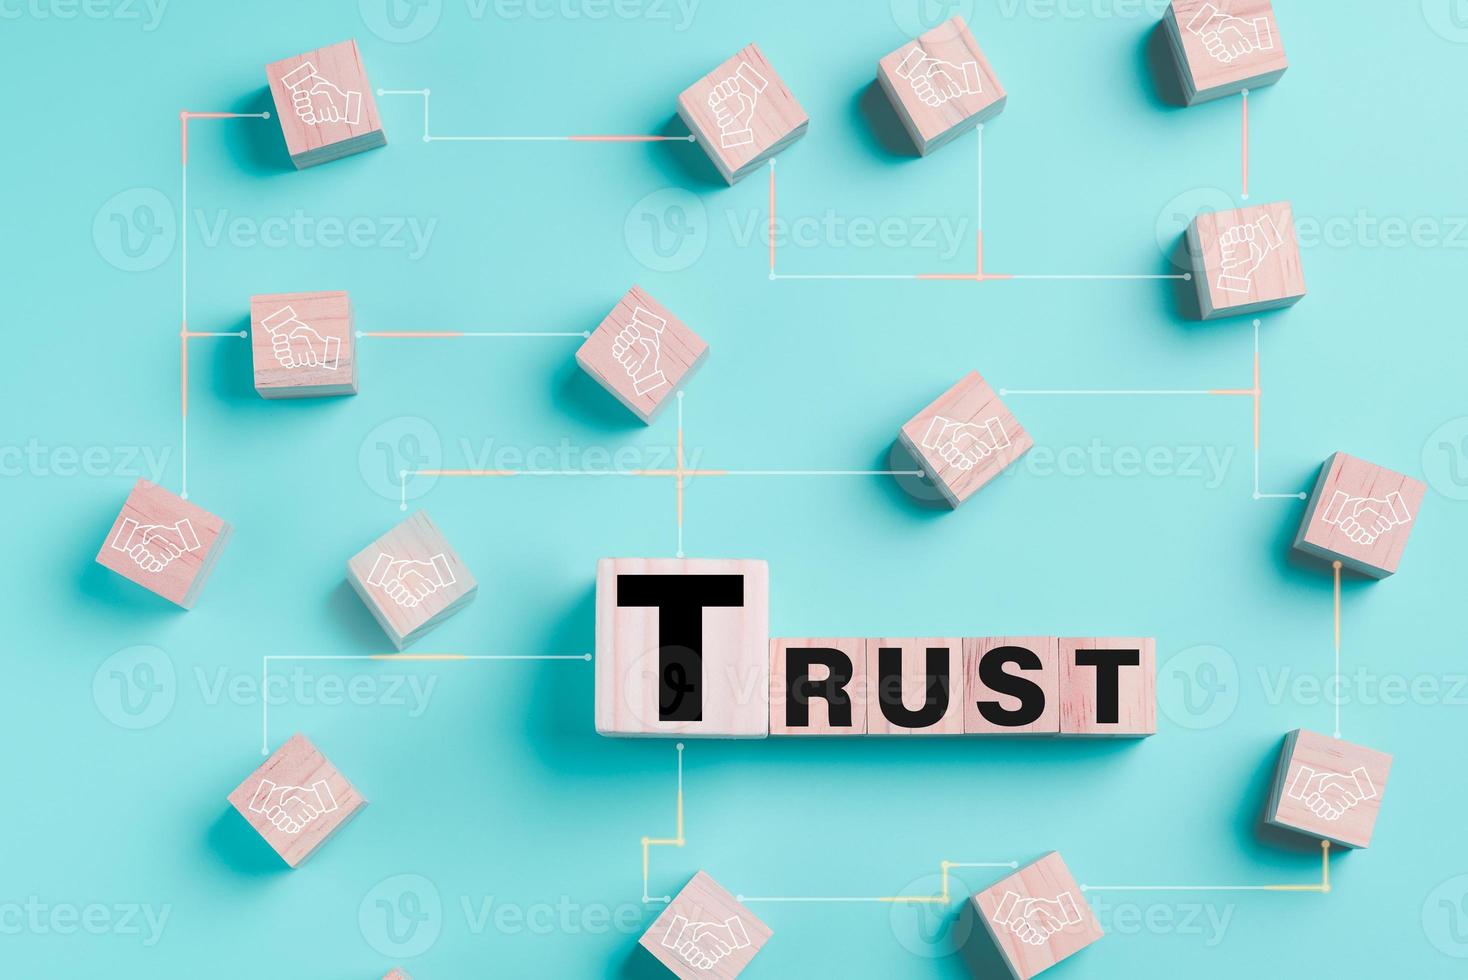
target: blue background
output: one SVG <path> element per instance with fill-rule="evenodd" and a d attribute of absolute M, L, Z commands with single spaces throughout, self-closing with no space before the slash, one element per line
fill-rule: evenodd
<path fill-rule="evenodd" d="M 419 977 L 646 975 L 638 839 L 673 834 L 676 753 L 671 742 L 602 740 L 592 732 L 592 666 L 585 663 L 273 663 L 300 683 L 272 693 L 270 743 L 307 732 L 373 804 L 301 870 L 288 872 L 224 801 L 259 761 L 262 655 L 367 655 L 388 646 L 343 579 L 344 560 L 399 519 L 396 469 L 526 464 L 496 452 L 625 450 L 624 466 L 668 466 L 672 415 L 645 429 L 575 368 L 575 338 L 361 341 L 361 395 L 282 405 L 255 396 L 244 340 L 192 341 L 189 494 L 237 529 L 197 608 L 185 615 L 91 561 L 148 453 L 169 489 L 181 487 L 178 404 L 181 226 L 188 232 L 191 329 L 242 330 L 252 292 L 349 289 L 361 330 L 589 331 L 633 281 L 642 284 L 712 343 L 685 401 L 689 460 L 709 468 L 886 469 L 896 428 L 969 368 L 1007 389 L 1248 387 L 1251 322 L 1193 322 L 1187 287 L 1171 281 L 962 283 L 768 280 L 764 174 L 727 189 L 692 144 L 423 143 L 421 99 L 381 97 L 388 148 L 297 173 L 273 119 L 194 122 L 186 215 L 180 199 L 179 110 L 269 110 L 264 63 L 354 35 L 377 88 L 431 88 L 434 133 L 678 133 L 677 92 L 755 39 L 812 116 L 809 134 L 779 157 L 782 273 L 960 272 L 974 267 L 976 136 L 918 160 L 872 81 L 876 60 L 905 41 L 912 3 L 700 2 L 687 20 L 676 6 L 405 4 L 291 3 L 72 6 L 36 0 L 0 20 L 8 99 L 5 438 L 7 668 L 0 709 L 10 741 L 0 860 L 0 957 L 14 975 L 376 977 L 400 961 Z M 770 561 L 773 631 L 784 635 L 1149 634 L 1159 638 L 1160 733 L 1140 743 L 966 740 L 697 743 L 686 748 L 686 848 L 653 851 L 650 892 L 668 895 L 702 867 L 735 892 L 771 896 L 923 894 L 942 862 L 1024 862 L 1057 848 L 1085 884 L 1266 884 L 1316 881 L 1318 848 L 1257 827 L 1284 732 L 1333 726 L 1330 571 L 1288 554 L 1303 503 L 1254 499 L 1248 398 L 1014 398 L 1010 406 L 1056 463 L 1036 455 L 952 514 L 912 499 L 889 477 L 694 479 L 687 496 L 686 552 Z M 1231 977 L 1247 962 L 1270 974 L 1456 976 L 1468 946 L 1468 857 L 1463 844 L 1461 544 L 1468 529 L 1462 317 L 1465 24 L 1444 1 L 1279 6 L 1290 72 L 1252 99 L 1253 201 L 1293 201 L 1311 294 L 1293 310 L 1263 316 L 1263 491 L 1299 492 L 1338 448 L 1432 482 L 1399 575 L 1343 590 L 1344 736 L 1396 756 L 1373 847 L 1334 858 L 1332 893 L 1091 893 L 1109 935 L 1055 977 Z M 1240 100 L 1182 109 L 1170 103 L 1157 2 L 961 2 L 1011 99 L 984 135 L 986 263 L 992 272 L 1167 274 L 1187 216 L 1240 195 Z M 422 480 L 409 485 L 481 581 L 478 599 L 417 649 L 477 654 L 589 652 L 596 558 L 674 552 L 674 492 L 669 480 Z M 776 933 L 748 976 L 959 976 L 994 965 L 960 900 L 1002 872 L 964 870 L 950 908 L 814 903 L 754 905 Z M 119 921 L 129 904 L 169 915 L 160 937 Z M 1108 454 L 1156 451 L 1152 473 L 1113 466 Z M 330 223 L 361 218 L 356 244 L 333 240 Z M 1418 687 L 1401 699 L 1358 673 Z M 852 229 L 887 219 L 886 243 Z M 1228 460 L 1215 478 L 1189 458 Z"/>

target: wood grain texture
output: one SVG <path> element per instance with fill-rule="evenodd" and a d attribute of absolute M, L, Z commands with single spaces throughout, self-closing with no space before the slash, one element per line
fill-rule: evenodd
<path fill-rule="evenodd" d="M 639 940 L 639 944 L 680 980 L 732 980 L 742 972 L 770 939 L 773 931 L 701 869 L 678 893 Z M 684 952 L 684 943 L 693 942 L 695 948 L 709 948 L 696 940 L 703 933 L 718 941 L 716 960 L 712 965 L 695 965 L 689 960 L 698 956 L 696 951 Z"/>
<path fill-rule="evenodd" d="M 310 292 L 251 296 L 251 343 L 255 389 L 263 398 L 285 398 L 348 395 L 357 394 L 357 364 L 351 304 L 347 292 Z"/>
<path fill-rule="evenodd" d="M 1298 551 L 1329 561 L 1341 560 L 1343 567 L 1379 579 L 1396 573 L 1425 497 L 1426 487 L 1422 482 L 1338 451 L 1323 464 L 1293 545 Z M 1370 540 L 1364 539 L 1358 528 L 1365 528 Z"/>
<path fill-rule="evenodd" d="M 770 734 L 798 736 L 860 735 L 867 734 L 870 674 L 867 667 L 866 639 L 857 638 L 773 638 L 770 643 L 771 658 L 770 677 Z M 799 690 L 792 694 L 788 669 L 792 661 L 791 650 L 834 650 L 844 654 L 851 664 L 851 680 L 843 687 L 850 706 L 850 724 L 833 725 L 830 699 L 807 694 Z M 833 671 L 823 663 L 813 663 L 807 675 L 811 683 L 818 686 L 830 680 Z M 804 697 L 808 714 L 806 725 L 796 725 L 789 711 L 797 699 Z"/>
<path fill-rule="evenodd" d="M 270 63 L 266 66 L 267 80 L 288 152 L 299 169 L 384 145 L 386 141 L 371 86 L 355 40 L 347 40 Z M 295 92 L 308 93 L 312 105 L 318 109 L 326 102 L 334 105 L 340 118 L 324 120 L 315 115 L 310 119 L 303 118 L 297 107 Z"/>
<path fill-rule="evenodd" d="M 678 95 L 678 113 L 728 184 L 733 184 L 806 132 L 810 119 L 756 44 L 751 44 Z M 731 123 L 722 130 L 710 97 L 720 95 L 719 87 L 727 83 L 738 90 L 727 101 L 731 114 Z"/>
<path fill-rule="evenodd" d="M 403 649 L 469 603 L 477 593 L 476 580 L 425 512 L 417 511 L 351 558 L 347 564 L 347 578 L 397 649 Z"/>
<path fill-rule="evenodd" d="M 297 733 L 289 739 L 228 796 L 229 802 L 291 868 L 298 867 L 368 803 L 355 788 L 307 738 Z M 299 807 L 288 800 L 292 796 L 302 799 L 319 812 L 308 820 L 301 829 L 291 832 L 276 826 L 270 816 L 275 807 L 283 805 L 287 812 L 300 815 Z"/>
<path fill-rule="evenodd" d="M 708 344 L 670 311 L 637 285 L 632 287 L 576 352 L 577 364 L 643 421 L 650 424 L 708 354 Z"/>
<path fill-rule="evenodd" d="M 1291 732 L 1285 738 L 1265 820 L 1271 825 L 1294 830 L 1349 848 L 1364 848 L 1370 845 L 1393 760 L 1389 754 L 1302 729 Z"/>
<path fill-rule="evenodd" d="M 967 734 L 1022 734 L 1055 735 L 1060 732 L 1060 679 L 1058 661 L 1058 637 L 1031 636 L 966 638 L 963 642 L 964 676 L 964 729 Z M 1009 693 L 999 693 L 984 682 L 989 669 L 998 670 L 1011 679 L 1004 682 L 1007 689 L 1018 683 L 1028 682 L 1040 689 L 1044 707 L 1033 720 L 1025 721 L 1005 715 L 1011 712 L 1018 712 L 1029 701 Z M 1017 661 L 1000 666 L 1005 657 L 989 655 L 1004 648 L 1017 648 Z M 1033 655 L 1034 665 L 1027 664 L 1024 651 Z M 995 666 L 980 672 L 987 659 Z"/>
<path fill-rule="evenodd" d="M 866 641 L 866 663 L 868 675 L 867 734 L 923 736 L 960 735 L 964 733 L 964 704 L 963 639 L 956 637 L 919 637 L 915 638 L 871 638 Z M 914 728 L 887 716 L 899 704 L 910 711 L 942 711 L 931 724 Z M 939 650 L 947 671 L 947 685 L 929 691 L 927 670 L 929 650 Z M 901 672 L 883 683 L 881 666 L 883 649 L 900 651 Z M 889 707 L 884 711 L 882 702 L 885 698 Z"/>
<path fill-rule="evenodd" d="M 1103 932 L 1099 922 L 1085 900 L 1084 895 L 1059 853 L 1053 851 L 972 897 L 976 915 L 986 928 L 1014 977 L 1023 980 L 1036 976 L 1102 938 Z M 1027 926 L 1039 922 L 1047 933 L 1039 943 L 1028 942 L 1021 938 Z"/>
<path fill-rule="evenodd" d="M 148 481 L 140 478 L 135 484 L 101 546 L 95 561 L 133 582 L 186 609 L 191 609 L 233 531 L 229 524 L 209 512 Z M 154 567 L 165 557 L 162 567 Z"/>
<path fill-rule="evenodd" d="M 954 17 L 883 57 L 878 63 L 877 78 L 920 153 L 924 155 L 1002 112 L 1008 96 L 962 17 Z"/>
<path fill-rule="evenodd" d="M 903 426 L 898 440 L 924 469 L 929 479 L 953 508 L 958 506 L 1033 447 L 1033 440 L 985 380 L 973 370 Z"/>
<path fill-rule="evenodd" d="M 1270 0 L 1173 0 L 1165 13 L 1163 23 L 1178 71 L 1186 103 L 1192 105 L 1234 94 L 1246 88 L 1258 88 L 1277 82 L 1289 65 Z"/>
<path fill-rule="evenodd" d="M 1228 211 L 1199 214 L 1190 225 L 1187 234 L 1192 271 L 1203 320 L 1243 315 L 1290 306 L 1302 299 L 1307 292 L 1291 205 L 1285 201 Z M 1251 240 L 1226 242 L 1236 231 Z M 1263 255 L 1252 252 L 1252 244 L 1258 243 Z"/>
<path fill-rule="evenodd" d="M 603 735 L 763 738 L 769 733 L 769 569 L 764 561 L 728 559 L 601 559 L 597 566 L 596 605 L 595 706 L 596 730 Z M 619 578 L 651 575 L 687 576 L 718 575 L 742 577 L 742 606 L 706 607 L 702 613 L 702 719 L 661 721 L 659 707 L 661 645 L 657 607 L 618 606 Z"/>
<path fill-rule="evenodd" d="M 1061 637 L 1058 642 L 1060 671 L 1061 735 L 1136 737 L 1156 734 L 1156 660 L 1154 639 L 1138 637 Z M 1078 653 L 1098 650 L 1136 651 L 1140 663 L 1135 666 L 1121 666 L 1116 669 L 1118 695 L 1115 721 L 1100 718 L 1099 684 L 1105 668 L 1078 664 Z"/>

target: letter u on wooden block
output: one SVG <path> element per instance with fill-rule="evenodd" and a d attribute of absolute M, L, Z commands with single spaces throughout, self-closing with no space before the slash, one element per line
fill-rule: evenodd
<path fill-rule="evenodd" d="M 598 562 L 596 596 L 596 729 L 603 735 L 766 738 L 769 727 L 770 659 L 768 621 L 768 568 L 764 561 L 692 559 L 603 559 Z"/>
<path fill-rule="evenodd" d="M 964 731 L 962 638 L 881 638 L 867 640 L 867 668 L 869 680 L 868 733 L 874 735 L 961 735 Z"/>
<path fill-rule="evenodd" d="M 811 638 L 795 639 L 775 638 L 770 642 L 770 735 L 863 735 L 867 733 L 868 683 L 866 640 L 847 638 Z"/>
<path fill-rule="evenodd" d="M 984 637 L 964 639 L 964 731 L 969 734 L 1058 734 L 1060 730 L 1058 639 L 1054 637 Z"/>
<path fill-rule="evenodd" d="M 1156 734 L 1155 641 L 1151 638 L 1106 637 L 1102 638 L 1061 638 L 1058 642 L 1060 669 L 1061 735 L 1137 737 Z"/>

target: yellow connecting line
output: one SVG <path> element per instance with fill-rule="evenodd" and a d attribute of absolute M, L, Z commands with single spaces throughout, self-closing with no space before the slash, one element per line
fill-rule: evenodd
<path fill-rule="evenodd" d="M 1328 894 L 1331 890 L 1329 870 L 1330 841 L 1321 840 L 1321 877 L 1319 883 L 1303 884 L 1226 885 L 1134 885 L 1110 886 L 1081 885 L 1082 892 L 1101 891 L 1220 891 L 1238 892 L 1251 891 L 1309 893 Z"/>
<path fill-rule="evenodd" d="M 684 745 L 680 742 L 676 744 L 677 756 L 676 832 L 673 838 L 653 838 L 645 836 L 641 838 L 642 878 L 642 900 L 645 904 L 656 900 L 664 903 L 671 902 L 671 896 L 663 896 L 655 900 L 648 895 L 650 849 L 655 846 L 674 847 L 684 847 L 686 842 L 684 831 L 683 753 Z"/>

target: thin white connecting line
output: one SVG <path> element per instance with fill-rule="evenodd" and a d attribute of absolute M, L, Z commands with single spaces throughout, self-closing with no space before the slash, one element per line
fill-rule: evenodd
<path fill-rule="evenodd" d="M 694 142 L 696 138 L 692 134 L 685 136 L 636 135 L 600 135 L 596 134 L 574 135 L 435 135 L 430 133 L 429 125 L 431 90 L 426 89 L 397 90 L 377 89 L 378 96 L 410 96 L 421 97 L 423 102 L 423 128 L 422 141 L 426 143 L 435 142 L 592 142 L 615 143 L 667 142 Z"/>

